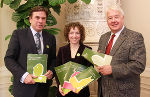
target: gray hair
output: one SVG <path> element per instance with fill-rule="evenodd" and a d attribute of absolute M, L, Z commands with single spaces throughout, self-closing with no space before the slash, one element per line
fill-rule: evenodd
<path fill-rule="evenodd" d="M 115 10 L 119 11 L 124 17 L 124 12 L 120 6 L 118 5 L 115 5 L 111 6 L 106 9 L 106 13 L 105 14 L 107 18 L 107 12 L 110 10 Z"/>

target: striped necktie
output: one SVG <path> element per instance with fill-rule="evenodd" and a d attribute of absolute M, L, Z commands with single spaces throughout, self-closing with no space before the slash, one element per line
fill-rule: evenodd
<path fill-rule="evenodd" d="M 42 54 L 41 46 L 41 42 L 40 39 L 41 35 L 37 32 L 35 35 L 36 37 L 36 41 L 35 39 L 36 46 L 38 53 L 38 54 Z"/>

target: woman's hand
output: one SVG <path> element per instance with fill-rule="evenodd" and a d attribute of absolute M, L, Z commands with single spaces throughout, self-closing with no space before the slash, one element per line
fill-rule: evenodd
<path fill-rule="evenodd" d="M 48 78 L 46 79 L 51 79 L 53 75 L 53 72 L 49 70 L 45 73 L 45 76 Z"/>
<path fill-rule="evenodd" d="M 59 91 L 63 97 L 64 96 L 66 95 L 66 93 L 65 95 L 62 89 L 61 85 L 59 85 Z"/>

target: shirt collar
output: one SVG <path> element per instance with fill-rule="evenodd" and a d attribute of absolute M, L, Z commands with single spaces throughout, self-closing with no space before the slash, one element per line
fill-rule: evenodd
<path fill-rule="evenodd" d="M 32 33 L 34 37 L 37 32 L 32 28 L 32 27 L 31 25 L 30 28 L 32 32 Z M 42 31 L 41 31 L 39 32 L 38 32 L 42 37 Z"/>
<path fill-rule="evenodd" d="M 115 33 L 116 36 L 119 36 L 121 32 L 122 32 L 125 27 L 124 25 L 121 30 Z M 111 35 L 115 34 L 111 32 Z"/>

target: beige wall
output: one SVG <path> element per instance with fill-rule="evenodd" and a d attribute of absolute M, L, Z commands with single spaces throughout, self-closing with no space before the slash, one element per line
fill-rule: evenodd
<path fill-rule="evenodd" d="M 7 45 L 9 41 L 5 41 L 5 39 L 4 39 L 6 35 L 10 34 L 15 27 L 15 24 L 12 20 L 11 22 L 11 18 L 12 10 L 11 10 L 6 6 L 2 7 L 4 8 L 0 8 L 0 91 L 1 97 L 11 97 L 11 95 L 8 91 L 8 88 L 11 83 L 10 82 L 10 77 L 11 75 L 9 71 L 4 67 L 4 63 L 3 59 L 6 51 Z"/>
<path fill-rule="evenodd" d="M 12 32 L 15 27 L 15 23 L 11 20 L 12 9 L 11 11 L 7 6 L 4 6 L 4 8 L 0 8 L 0 65 L 1 67 L 4 63 L 3 62 L 3 57 L 4 57 L 8 42 L 9 41 L 5 41 L 5 36 L 6 36 Z"/>

